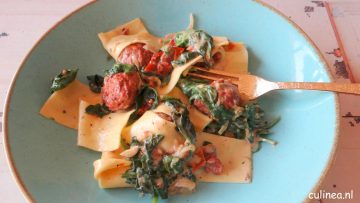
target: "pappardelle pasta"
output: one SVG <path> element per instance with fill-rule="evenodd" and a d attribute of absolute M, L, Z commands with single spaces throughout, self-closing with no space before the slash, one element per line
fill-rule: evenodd
<path fill-rule="evenodd" d="M 119 26 L 112 30 L 98 34 L 100 41 L 107 52 L 115 61 L 114 65 L 101 74 L 87 76 L 88 86 L 75 79 L 79 69 L 64 69 L 53 79 L 50 96 L 41 109 L 40 114 L 60 124 L 78 131 L 77 145 L 102 153 L 101 157 L 94 162 L 94 176 L 101 188 L 131 187 L 143 194 L 149 194 L 155 198 L 167 199 L 169 195 L 193 193 L 198 182 L 250 183 L 252 178 L 252 153 L 259 150 L 261 140 L 275 145 L 277 143 L 265 137 L 270 133 L 269 129 L 277 123 L 278 118 L 271 122 L 265 121 L 264 112 L 256 101 L 248 101 L 242 100 L 236 86 L 229 81 L 220 78 L 215 81 L 208 81 L 187 76 L 187 72 L 196 71 L 195 67 L 220 69 L 232 73 L 248 74 L 248 59 L 246 47 L 243 43 L 230 41 L 225 37 L 213 36 L 202 30 L 194 28 L 194 21 L 192 15 L 188 29 L 176 33 L 172 33 L 160 38 L 149 33 L 142 21 L 138 18 Z"/>

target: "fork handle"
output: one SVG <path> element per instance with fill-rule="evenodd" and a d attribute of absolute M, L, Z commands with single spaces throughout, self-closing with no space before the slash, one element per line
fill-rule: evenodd
<path fill-rule="evenodd" d="M 314 90 L 331 91 L 335 92 L 344 93 L 356 94 L 360 94 L 360 83 L 353 84 L 333 83 L 310 82 L 309 82 L 277 82 L 276 84 L 278 85 L 278 89 L 295 89 Z"/>

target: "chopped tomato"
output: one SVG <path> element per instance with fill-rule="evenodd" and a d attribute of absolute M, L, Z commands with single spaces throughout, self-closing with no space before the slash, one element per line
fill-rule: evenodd
<path fill-rule="evenodd" d="M 189 164 L 191 167 L 193 171 L 195 171 L 205 166 L 206 162 L 203 151 L 203 149 L 204 148 L 201 147 L 197 148 L 194 154 L 193 158 L 189 163 Z"/>
<path fill-rule="evenodd" d="M 199 99 L 194 99 L 193 104 L 198 110 L 207 115 L 210 115 L 210 111 L 206 104 L 201 100 Z"/>
<path fill-rule="evenodd" d="M 171 39 L 169 43 L 170 46 L 175 46 L 175 39 Z"/>
<path fill-rule="evenodd" d="M 218 158 L 217 159 L 215 146 L 211 144 L 208 144 L 197 148 L 194 154 L 193 158 L 189 163 L 189 164 L 192 168 L 193 171 L 200 170 L 198 169 L 204 168 L 204 170 L 208 173 L 213 173 L 217 175 L 221 174 L 223 170 L 223 166 L 220 160 Z"/>
<path fill-rule="evenodd" d="M 182 53 L 183 53 L 185 49 L 181 47 L 173 47 L 174 50 L 173 57 L 174 60 L 177 60 Z"/>
<path fill-rule="evenodd" d="M 223 170 L 223 166 L 220 160 L 214 156 L 207 160 L 206 164 L 204 169 L 205 169 L 206 172 L 211 173 L 215 173 L 213 174 L 217 175 L 221 174 Z"/>
<path fill-rule="evenodd" d="M 143 71 L 146 72 L 152 72 L 158 75 L 165 76 L 167 75 L 171 72 L 172 68 L 171 63 L 172 59 L 173 58 L 169 56 L 162 51 L 159 51 L 152 56 L 149 63 L 146 65 Z"/>
<path fill-rule="evenodd" d="M 156 71 L 157 65 L 160 60 L 160 57 L 164 54 L 162 53 L 164 52 L 160 51 L 156 53 L 155 53 L 151 58 L 148 64 L 145 66 L 144 71 L 145 72 L 151 72 Z"/>

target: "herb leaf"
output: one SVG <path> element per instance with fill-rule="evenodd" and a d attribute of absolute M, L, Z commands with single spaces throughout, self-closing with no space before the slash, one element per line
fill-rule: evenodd
<path fill-rule="evenodd" d="M 102 76 L 95 74 L 96 75 L 91 75 L 87 76 L 88 82 L 88 83 L 90 90 L 94 92 L 95 93 L 100 93 L 101 91 L 102 85 L 103 87 L 104 78 Z"/>
<path fill-rule="evenodd" d="M 137 70 L 135 65 L 130 64 L 126 64 L 118 63 L 116 64 L 114 64 L 112 68 L 108 70 L 105 71 L 105 76 L 110 76 L 117 73 L 131 73 Z"/>
<path fill-rule="evenodd" d="M 97 116 L 101 118 L 104 116 L 109 114 L 113 112 L 109 110 L 108 107 L 103 104 L 97 104 L 95 105 L 91 105 L 87 106 L 85 110 L 86 112 L 86 113 Z"/>
<path fill-rule="evenodd" d="M 64 88 L 73 81 L 75 80 L 77 73 L 79 69 L 73 69 L 75 70 L 69 69 L 64 69 L 57 75 L 56 75 L 52 81 L 52 84 L 50 88 L 51 93 L 56 92 L 54 91 L 60 90 Z"/>

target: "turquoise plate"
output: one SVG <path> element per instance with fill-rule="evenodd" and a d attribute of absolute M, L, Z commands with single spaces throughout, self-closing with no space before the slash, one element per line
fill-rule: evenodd
<path fill-rule="evenodd" d="M 226 36 L 235 41 L 242 41 L 247 45 L 249 52 L 250 72 L 275 81 L 332 81 L 325 63 L 319 52 L 302 31 L 276 11 L 258 2 L 230 0 L 226 1 L 213 0 L 207 1 L 175 0 L 149 0 L 125 1 L 110 0 L 91 3 L 64 20 L 48 32 L 29 54 L 15 77 L 8 95 L 5 113 L 5 141 L 9 162 L 17 181 L 27 199 L 42 202 L 150 202 L 150 197 L 140 198 L 133 189 L 116 189 L 106 190 L 100 189 L 93 177 L 92 161 L 99 158 L 99 154 L 76 146 L 76 132 L 41 117 L 38 111 L 49 95 L 49 80 L 64 67 L 80 67 L 79 79 L 86 83 L 85 75 L 99 73 L 111 64 L 97 37 L 98 32 L 105 31 L 140 16 L 152 33 L 162 36 L 167 33 L 182 30 L 187 26 L 189 13 L 196 13 L 196 26 L 214 35 Z M 335 94 L 326 92 L 294 91 L 272 92 L 260 99 L 269 116 L 281 116 L 282 120 L 273 130 L 272 138 L 280 142 L 276 147 L 264 144 L 261 151 L 254 155 L 254 176 L 252 184 L 199 184 L 195 193 L 189 196 L 171 197 L 168 202 L 276 202 L 300 202 L 306 199 L 308 193 L 317 188 L 328 168 L 337 139 L 337 98 Z"/>

